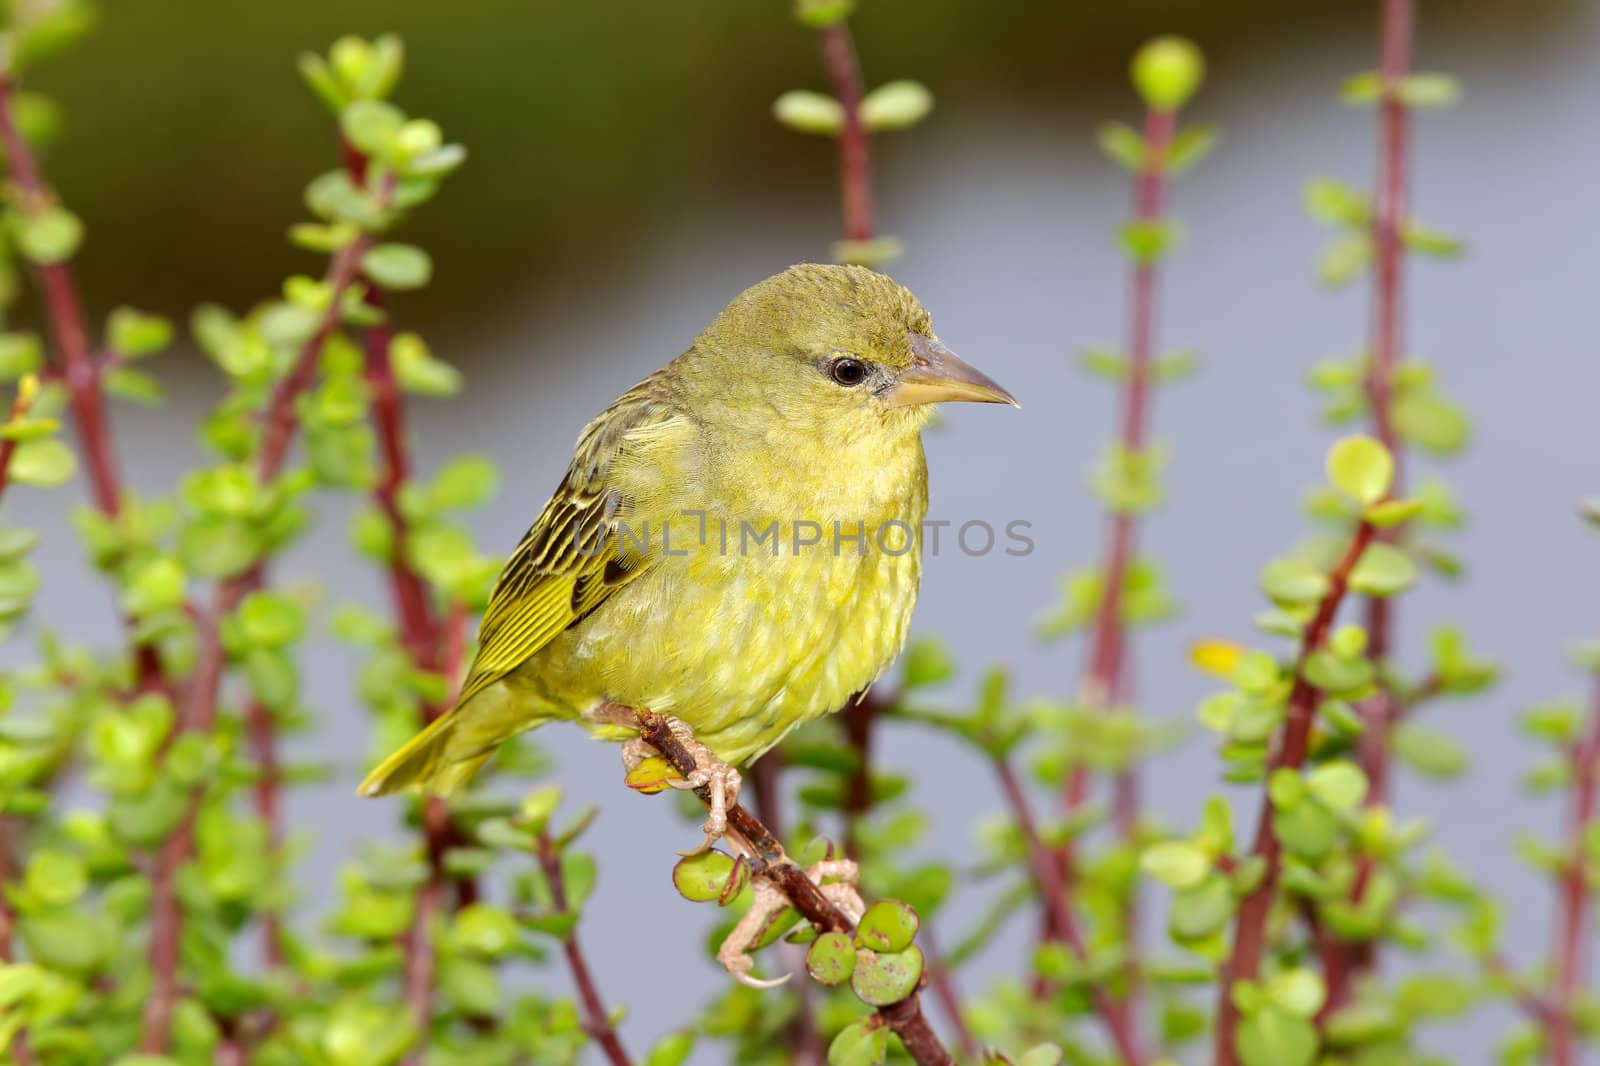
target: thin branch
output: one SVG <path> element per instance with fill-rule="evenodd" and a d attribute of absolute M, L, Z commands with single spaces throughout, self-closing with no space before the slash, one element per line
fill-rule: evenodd
<path fill-rule="evenodd" d="M 115 515 L 120 507 L 121 489 L 100 378 L 100 368 L 93 357 L 84 315 L 71 269 L 64 261 L 36 265 L 45 312 L 61 361 L 62 377 L 67 386 L 95 504 L 104 514 Z M 0 143 L 25 213 L 52 205 L 56 198 L 43 179 L 31 149 L 17 127 L 13 116 L 13 86 L 10 77 L 0 75 Z"/>
<path fill-rule="evenodd" d="M 773 833 L 741 804 L 734 803 L 727 811 L 729 835 L 744 844 L 750 859 L 752 876 L 772 884 L 818 932 L 850 932 L 854 925 L 789 856 Z M 915 991 L 903 1001 L 877 1009 L 877 1016 L 898 1035 L 917 1066 L 954 1066 L 954 1062 L 933 1031 L 920 1007 L 920 993 Z M 672 733 L 664 717 L 642 710 L 638 714 L 639 736 L 659 753 L 681 776 L 690 777 L 696 770 L 696 759 Z M 700 786 L 695 793 L 708 810 L 713 800 L 709 786 Z"/>
<path fill-rule="evenodd" d="M 1280 843 L 1273 829 L 1273 809 L 1270 799 L 1264 799 L 1252 853 L 1266 861 L 1266 870 L 1256 889 L 1242 900 L 1238 909 L 1231 953 L 1220 974 L 1214 1066 L 1236 1066 L 1239 1061 L 1235 1038 L 1239 1017 L 1231 992 L 1236 982 L 1258 976 L 1265 944 L 1266 926 L 1280 872 Z M 1309 656 L 1321 647 L 1348 589 L 1350 574 L 1375 537 L 1376 528 L 1363 521 L 1357 528 L 1345 552 L 1328 577 L 1328 587 L 1303 631 L 1296 663 L 1295 680 L 1287 701 L 1287 716 L 1282 739 L 1272 762 L 1272 768 L 1298 768 L 1304 764 L 1321 691 L 1306 678 L 1304 667 Z"/>
<path fill-rule="evenodd" d="M 370 236 L 362 233 L 335 254 L 325 278 L 330 292 L 329 306 L 301 349 L 290 372 L 274 386 L 265 415 L 262 444 L 257 463 L 257 479 L 264 485 L 279 476 L 297 425 L 296 400 L 311 384 L 325 343 L 342 322 L 345 294 L 358 279 L 361 257 L 373 242 Z M 181 935 L 181 913 L 175 893 L 175 871 L 191 854 L 197 797 L 183 821 L 159 852 L 153 887 L 150 955 L 154 985 L 146 1001 L 141 1051 L 150 1054 L 165 1054 L 170 1045 L 170 1022 L 178 994 L 178 942 Z M 184 732 L 208 732 L 215 722 L 226 659 L 219 626 L 250 590 L 260 586 L 265 569 L 259 564 L 247 572 L 220 584 L 212 607 L 198 626 L 196 665 L 190 681 L 188 701 L 177 729 Z M 392 180 L 378 189 L 378 207 L 386 207 L 393 190 Z"/>
<path fill-rule="evenodd" d="M 1052 931 L 1052 938 L 1064 942 L 1082 962 L 1088 959 L 1087 945 L 1069 905 L 1069 896 L 1058 855 L 1045 845 L 1020 780 L 1006 758 L 996 757 L 994 767 L 1005 799 L 1023 836 L 1030 865 L 1046 915 L 1045 928 Z M 1127 1001 L 1113 996 L 1097 983 L 1091 993 L 1096 1010 L 1124 1064 L 1131 1066 L 1146 1061 Z"/>
<path fill-rule="evenodd" d="M 246 727 L 257 768 L 257 776 L 253 791 L 253 802 L 257 816 L 266 827 L 268 856 L 276 863 L 281 855 L 284 836 L 279 792 L 282 774 L 277 744 L 275 723 L 271 712 L 257 700 L 252 698 L 248 701 L 246 709 Z M 281 918 L 275 910 L 265 914 L 262 922 L 263 960 L 269 968 L 282 967 L 286 957 Z"/>
<path fill-rule="evenodd" d="M 874 237 L 874 210 L 870 179 L 870 139 L 860 116 L 859 108 L 863 93 L 863 82 L 850 30 L 843 19 L 819 30 L 822 55 L 834 95 L 844 110 L 844 124 L 838 139 L 838 165 L 841 196 L 843 237 L 850 241 L 866 241 Z"/>
<path fill-rule="evenodd" d="M 1589 877 L 1590 857 L 1588 844 L 1596 817 L 1597 796 L 1600 792 L 1600 678 L 1596 679 L 1587 732 L 1571 749 L 1569 756 L 1572 764 L 1574 783 L 1572 808 L 1567 822 L 1568 851 L 1559 881 L 1560 916 L 1556 934 L 1556 969 L 1552 1016 L 1549 1028 L 1549 1061 L 1552 1066 L 1578 1066 L 1580 1033 L 1575 1012 L 1582 997 L 1587 973 L 1587 948 L 1593 937 L 1589 917 L 1593 888 Z"/>
<path fill-rule="evenodd" d="M 1403 323 L 1402 286 L 1405 255 L 1402 234 L 1406 211 L 1408 148 L 1408 113 L 1399 88 L 1410 67 L 1415 0 L 1382 0 L 1380 38 L 1379 170 L 1373 226 L 1375 257 L 1371 351 L 1365 382 L 1374 434 L 1395 459 L 1395 472 L 1390 492 L 1395 498 L 1403 495 L 1403 452 L 1394 419 L 1395 377 L 1401 358 Z M 1367 727 L 1360 744 L 1360 760 L 1369 785 L 1365 802 L 1368 807 L 1386 806 L 1390 801 L 1391 779 L 1390 735 L 1404 708 L 1390 685 L 1384 683 L 1359 707 Z M 1381 669 L 1394 656 L 1395 604 L 1387 597 L 1369 597 L 1364 604 L 1369 656 Z M 1338 980 L 1328 982 L 1328 1006 L 1335 1009 L 1347 1002 L 1352 983 L 1377 964 L 1377 941 L 1345 945 L 1349 957 L 1337 972 Z M 1352 891 L 1352 902 L 1360 903 L 1373 872 L 1372 858 L 1364 858 Z M 1392 542 L 1399 536 L 1402 526 L 1383 530 L 1379 539 Z"/>
<path fill-rule="evenodd" d="M 631 1060 L 613 1026 L 574 928 L 562 937 L 562 949 L 583 1009 L 585 1030 L 599 1045 L 612 1066 L 631 1066 Z M 547 832 L 541 831 L 538 836 L 536 857 L 549 885 L 555 910 L 562 913 L 568 910 L 568 899 L 562 873 L 559 854 Z"/>

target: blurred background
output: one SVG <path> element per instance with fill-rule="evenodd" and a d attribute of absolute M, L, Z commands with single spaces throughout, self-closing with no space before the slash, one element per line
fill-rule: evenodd
<path fill-rule="evenodd" d="M 67 126 L 44 165 L 90 233 L 77 263 L 94 314 L 121 302 L 182 317 L 202 299 L 244 310 L 290 273 L 321 268 L 284 241 L 308 179 L 338 162 L 329 118 L 296 77 L 293 58 L 344 33 L 400 32 L 410 53 L 398 102 L 467 146 L 470 160 L 404 234 L 434 254 L 434 284 L 395 303 L 399 318 L 467 372 L 463 397 L 412 406 L 423 467 L 465 450 L 490 454 L 507 472 L 498 504 L 475 517 L 482 543 L 510 549 L 564 469 L 579 426 L 635 380 L 676 354 L 736 291 L 794 261 L 825 258 L 838 227 L 832 141 L 793 134 L 771 121 L 770 102 L 787 88 L 825 88 L 813 35 L 792 23 L 786 2 L 601 4 L 369 0 L 181 3 L 107 4 L 99 31 L 32 79 L 61 103 Z M 1158 2 L 867 0 L 852 22 L 869 84 L 916 77 L 938 100 L 928 123 L 876 142 L 880 226 L 907 247 L 891 271 L 924 299 L 944 340 L 1021 397 L 1024 410 L 959 409 L 929 442 L 934 518 L 1031 522 L 1037 548 L 1027 557 L 942 555 L 929 563 L 915 626 L 956 648 L 963 696 L 988 663 L 1007 665 L 1021 694 L 1068 694 L 1082 662 L 1080 645 L 1037 645 L 1030 623 L 1054 602 L 1057 575 L 1096 557 L 1102 525 L 1082 474 L 1111 430 L 1110 391 L 1073 369 L 1073 352 L 1122 339 L 1125 272 L 1112 232 L 1127 210 L 1126 178 L 1093 147 L 1101 121 L 1138 119 L 1125 61 L 1154 33 L 1185 33 L 1207 53 L 1210 79 L 1187 117 L 1221 126 L 1222 145 L 1175 190 L 1185 242 L 1166 270 L 1161 345 L 1201 352 L 1204 373 L 1160 396 L 1156 433 L 1172 447 L 1168 500 L 1147 531 L 1185 610 L 1137 647 L 1146 713 L 1187 723 L 1209 684 L 1186 665 L 1185 646 L 1201 635 L 1251 639 L 1258 569 L 1304 528 L 1296 502 L 1320 473 L 1327 441 L 1304 377 L 1313 361 L 1358 350 L 1367 332 L 1365 291 L 1322 292 L 1313 267 L 1325 235 L 1302 212 L 1301 188 L 1315 174 L 1371 184 L 1373 115 L 1337 103 L 1339 82 L 1375 65 L 1376 5 L 1345 0 Z M 1594 191 L 1600 160 L 1600 6 L 1575 0 L 1456 0 L 1421 4 L 1416 66 L 1461 77 L 1462 105 L 1420 115 L 1415 142 L 1415 212 L 1470 242 L 1463 263 L 1416 262 L 1408 275 L 1409 349 L 1441 364 L 1446 386 L 1477 418 L 1474 447 L 1448 471 L 1471 515 L 1456 544 L 1469 569 L 1459 587 L 1430 582 L 1404 603 L 1403 658 L 1417 663 L 1431 624 L 1456 620 L 1508 676 L 1489 696 L 1430 713 L 1474 755 L 1470 783 L 1440 788 L 1405 779 L 1399 808 L 1435 820 L 1439 840 L 1510 903 L 1508 941 L 1531 960 L 1547 945 L 1548 887 L 1510 858 L 1518 833 L 1551 833 L 1558 811 L 1522 797 L 1517 778 L 1536 756 L 1512 724 L 1516 710 L 1577 688 L 1560 655 L 1567 640 L 1600 631 L 1595 539 L 1573 518 L 1576 500 L 1596 490 L 1600 331 L 1592 253 L 1600 234 Z M 705 921 L 667 885 L 673 849 L 694 843 L 669 802 L 626 793 L 615 752 L 567 730 L 547 734 L 571 797 L 603 806 L 592 840 L 603 874 L 583 930 L 608 1000 L 630 1007 L 623 1035 L 635 1047 L 683 1020 L 723 978 L 700 948 Z M 324 721 L 311 746 L 343 768 L 336 784 L 291 793 L 290 824 L 315 832 L 301 881 L 315 899 L 362 840 L 394 831 L 394 810 L 352 795 L 370 745 L 351 681 L 356 651 L 317 641 L 305 684 Z M 997 800 L 986 770 L 941 738 L 896 726 L 881 748 L 890 767 L 916 764 L 937 853 L 959 857 Z M 192 350 L 157 362 L 173 398 L 167 410 L 116 409 L 135 486 L 164 492 L 197 452 L 181 427 L 220 396 L 220 376 Z M 115 637 L 104 587 L 83 569 L 62 493 L 24 498 L 45 538 L 40 620 L 83 640 Z M 328 601 L 384 602 L 376 575 L 347 565 L 344 505 L 334 504 L 282 572 L 323 583 Z M 1155 812 L 1187 826 L 1218 772 L 1208 739 L 1196 736 L 1148 774 Z M 662 984 L 623 963 L 628 945 L 692 957 L 698 979 Z M 1470 1063 L 1507 1019 L 1490 1015 L 1438 1037 L 1437 1049 Z M 993 945 L 980 967 L 1006 969 L 1026 944 L 1021 930 Z M 976 906 L 960 899 L 949 920 L 959 924 Z"/>

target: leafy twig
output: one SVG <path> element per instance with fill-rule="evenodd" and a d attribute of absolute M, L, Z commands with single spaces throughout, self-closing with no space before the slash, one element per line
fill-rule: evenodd
<path fill-rule="evenodd" d="M 1581 997 L 1587 971 L 1587 948 L 1593 937 L 1589 916 L 1593 888 L 1589 874 L 1592 862 L 1589 844 L 1596 819 L 1597 798 L 1600 794 L 1600 679 L 1596 679 L 1587 732 L 1569 748 L 1574 784 L 1572 806 L 1568 821 L 1568 849 L 1559 881 L 1559 920 L 1556 932 L 1556 971 L 1549 1031 L 1550 1063 L 1554 1066 L 1576 1066 L 1579 1054 L 1579 1029 L 1575 1011 Z"/>
<path fill-rule="evenodd" d="M 612 1024 L 574 928 L 562 936 L 562 950 L 582 1004 L 585 1030 L 600 1046 L 612 1066 L 631 1066 L 631 1060 Z M 568 911 L 568 900 L 558 851 L 547 832 L 541 829 L 537 841 L 536 857 L 549 885 L 553 906 L 558 913 Z"/>
<path fill-rule="evenodd" d="M 93 355 L 75 281 L 69 264 L 60 261 L 38 264 L 37 273 L 46 314 L 62 364 L 62 376 L 68 388 L 76 429 L 81 441 L 95 504 L 104 514 L 115 515 L 120 508 L 121 490 L 108 416 L 101 387 L 101 370 Z M 9 76 L 0 75 L 0 142 L 11 176 L 19 191 L 24 211 L 50 205 L 55 196 L 45 184 L 30 147 L 17 128 L 13 111 L 13 86 Z"/>
<path fill-rule="evenodd" d="M 839 136 L 838 166 L 841 196 L 843 236 L 847 241 L 868 241 L 874 237 L 874 212 L 870 178 L 870 140 L 860 113 L 860 105 L 863 95 L 863 82 L 851 34 L 846 23 L 841 19 L 821 28 L 819 35 L 824 64 L 836 98 L 844 110 L 844 124 Z"/>
<path fill-rule="evenodd" d="M 1236 1041 L 1239 1013 L 1231 992 L 1236 982 L 1257 977 L 1265 945 L 1266 926 L 1281 868 L 1280 857 L 1281 846 L 1273 827 L 1273 807 L 1269 798 L 1264 798 L 1252 853 L 1265 861 L 1265 871 L 1257 887 L 1241 901 L 1237 914 L 1232 950 L 1220 973 L 1214 1066 L 1236 1066 L 1239 1060 Z M 1351 573 L 1375 538 L 1376 528 L 1363 519 L 1342 556 L 1328 577 L 1328 585 L 1302 635 L 1296 662 L 1295 678 L 1287 703 L 1287 717 L 1281 742 L 1272 760 L 1272 768 L 1298 769 L 1305 761 L 1315 714 L 1322 693 L 1306 678 L 1305 665 L 1310 656 L 1321 647 L 1347 591 Z"/>
<path fill-rule="evenodd" d="M 1007 758 L 997 755 L 993 761 L 1002 792 L 1022 834 L 1031 868 L 1046 915 L 1045 929 L 1070 948 L 1080 961 L 1087 960 L 1087 945 L 1070 907 L 1068 891 L 1059 857 L 1044 843 L 1021 783 Z M 1127 1001 L 1113 996 L 1104 988 L 1097 985 L 1092 990 L 1092 997 L 1098 1014 L 1124 1063 L 1132 1066 L 1145 1061 Z"/>
<path fill-rule="evenodd" d="M 342 322 L 345 296 L 359 276 L 361 258 L 373 240 L 363 232 L 335 253 L 326 278 L 330 296 L 328 305 L 311 336 L 305 341 L 290 372 L 274 386 L 264 418 L 263 440 L 257 463 L 257 479 L 265 485 L 280 474 L 298 422 L 295 411 L 297 397 L 311 385 L 325 343 Z M 146 1005 L 141 1051 L 151 1054 L 163 1054 L 170 1044 L 170 1024 L 177 997 L 178 941 L 181 934 L 181 916 L 174 888 L 176 868 L 191 855 L 198 796 L 182 822 L 160 851 L 153 879 L 151 961 L 155 981 Z M 195 669 L 191 677 L 188 702 L 178 730 L 203 733 L 214 725 L 226 655 L 221 640 L 220 624 L 262 580 L 263 568 L 259 565 L 219 585 L 211 610 L 200 624 Z M 380 187 L 376 199 L 380 209 L 386 207 L 394 189 L 392 180 Z"/>

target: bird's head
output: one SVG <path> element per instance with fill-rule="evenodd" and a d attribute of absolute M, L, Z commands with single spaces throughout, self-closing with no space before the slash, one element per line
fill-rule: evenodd
<path fill-rule="evenodd" d="M 735 298 L 702 334 L 686 358 L 698 391 L 738 407 L 762 406 L 801 426 L 874 433 L 887 425 L 913 433 L 925 423 L 933 404 L 949 400 L 1017 404 L 1006 390 L 945 347 L 933 332 L 930 316 L 912 293 L 886 276 L 859 266 L 800 264 L 756 284 Z"/>

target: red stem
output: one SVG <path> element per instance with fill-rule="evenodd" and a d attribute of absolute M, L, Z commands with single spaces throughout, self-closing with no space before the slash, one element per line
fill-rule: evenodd
<path fill-rule="evenodd" d="M 852 241 L 868 241 L 874 236 L 874 212 L 870 180 L 870 150 L 868 133 L 860 118 L 859 107 L 863 94 L 863 82 L 851 34 L 846 24 L 841 20 L 825 27 L 819 33 L 823 60 L 836 98 L 844 110 L 844 125 L 839 136 L 838 166 L 842 208 L 842 224 L 844 239 Z"/>
<path fill-rule="evenodd" d="M 1600 793 L 1600 679 L 1596 681 L 1587 734 L 1570 749 L 1574 780 L 1573 802 L 1568 822 L 1568 855 L 1559 881 L 1560 915 L 1555 951 L 1557 957 L 1553 1009 L 1549 1024 L 1549 1063 L 1553 1066 L 1578 1066 L 1580 1033 L 1575 1012 L 1582 997 L 1587 971 L 1587 947 L 1593 936 L 1588 917 L 1592 890 L 1588 873 L 1590 861 L 1586 845 L 1596 816 L 1597 797 Z"/>
<path fill-rule="evenodd" d="M 1403 453 L 1393 417 L 1396 371 L 1401 359 L 1403 320 L 1402 285 L 1405 256 L 1402 233 L 1406 212 L 1408 141 L 1408 112 L 1398 90 L 1409 69 L 1413 30 L 1413 0 L 1382 0 L 1380 39 L 1380 74 L 1384 86 L 1379 107 L 1379 161 L 1373 231 L 1375 250 L 1371 352 L 1365 384 L 1374 434 L 1390 451 L 1396 466 L 1390 496 L 1403 496 Z M 1360 744 L 1360 757 L 1369 785 L 1366 801 L 1368 807 L 1387 806 L 1391 793 L 1390 733 L 1403 709 L 1389 684 L 1384 684 L 1360 706 L 1367 727 Z M 1354 981 L 1377 965 L 1376 941 L 1344 945 L 1345 963 L 1327 976 L 1327 1010 L 1331 1012 L 1347 1003 Z M 1368 597 L 1364 607 L 1370 659 L 1382 669 L 1394 656 L 1395 605 L 1390 598 Z M 1374 859 L 1362 858 L 1352 890 L 1352 900 L 1359 904 L 1372 877 Z M 1392 543 L 1402 530 L 1398 527 L 1383 530 L 1379 538 Z"/>
<path fill-rule="evenodd" d="M 1270 800 L 1264 798 L 1252 853 L 1266 860 L 1266 871 L 1259 885 L 1238 907 L 1232 951 L 1220 974 L 1214 1066 L 1236 1066 L 1239 1061 L 1235 1038 L 1239 1017 L 1230 992 L 1237 981 L 1257 978 L 1265 946 L 1266 926 L 1280 872 L 1280 844 L 1273 829 L 1273 809 Z M 1348 588 L 1349 575 L 1375 536 L 1375 528 L 1364 522 L 1359 525 L 1347 549 L 1329 576 L 1329 586 L 1304 630 L 1297 658 L 1295 681 L 1289 696 L 1283 738 L 1272 761 L 1272 768 L 1300 768 L 1306 757 L 1320 691 L 1306 679 L 1304 668 L 1307 658 L 1321 646 Z"/>
<path fill-rule="evenodd" d="M 631 1060 L 613 1026 L 574 929 L 562 939 L 563 953 L 575 984 L 583 1010 L 585 1031 L 599 1044 L 611 1066 L 631 1066 Z M 563 912 L 568 910 L 568 900 L 561 869 L 559 854 L 547 833 L 541 831 L 537 843 L 537 859 L 549 885 L 555 910 Z"/>
<path fill-rule="evenodd" d="M 437 968 L 437 961 L 434 943 L 434 926 L 443 908 L 445 880 L 442 862 L 444 843 L 449 831 L 449 816 L 445 801 L 436 796 L 426 796 L 423 806 L 423 824 L 429 864 L 429 876 L 418 893 L 412 925 L 405 937 L 405 957 L 402 979 L 403 996 L 412 1016 L 417 1034 L 415 1044 L 405 1060 L 406 1066 L 422 1066 L 430 1042 Z"/>
<path fill-rule="evenodd" d="M 393 545 L 389 565 L 391 591 L 399 617 L 402 640 L 415 663 L 425 669 L 437 669 L 442 650 L 439 646 L 439 626 L 432 613 L 425 584 L 407 560 L 408 524 L 398 505 L 399 490 L 409 477 L 410 466 L 406 452 L 403 398 L 392 368 L 389 353 L 392 334 L 387 325 L 377 325 L 366 330 L 366 378 L 372 391 L 374 419 L 385 467 L 372 493 L 391 525 Z M 381 310 L 384 304 L 380 293 L 373 287 L 367 303 Z"/>
<path fill-rule="evenodd" d="M 363 233 L 335 254 L 326 278 L 331 295 L 329 306 L 289 372 L 273 389 L 264 421 L 263 439 L 257 465 L 257 478 L 264 486 L 279 476 L 298 423 L 295 411 L 297 397 L 312 384 L 325 342 L 342 321 L 344 295 L 358 278 L 361 257 L 372 244 L 371 237 Z M 181 913 L 174 889 L 176 868 L 192 854 L 195 804 L 160 852 L 153 881 L 151 959 L 154 986 L 146 1003 L 141 1052 L 164 1055 L 170 1046 L 170 1020 L 178 993 L 178 944 L 181 934 Z M 236 608 L 246 593 L 262 583 L 264 568 L 259 564 L 246 573 L 221 583 L 212 610 L 199 627 L 196 666 L 191 678 L 188 703 L 178 727 L 180 731 L 207 731 L 214 725 L 226 659 L 220 636 L 220 622 Z M 391 180 L 378 191 L 379 207 L 386 205 L 394 187 Z"/>
<path fill-rule="evenodd" d="M 994 760 L 994 766 L 1004 798 L 1012 811 L 1025 842 L 1031 869 L 1038 886 L 1047 918 L 1046 928 L 1052 931 L 1052 938 L 1063 941 L 1081 961 L 1087 959 L 1087 946 L 1068 903 L 1068 890 L 1058 858 L 1044 843 L 1021 783 L 1007 759 L 1001 757 Z M 1126 1002 L 1111 996 L 1104 988 L 1097 985 L 1093 991 L 1094 1005 L 1125 1066 L 1137 1066 L 1145 1061 L 1134 1023 Z"/>
<path fill-rule="evenodd" d="M 246 724 L 258 774 L 253 793 L 255 812 L 266 827 L 268 853 L 276 863 L 282 851 L 283 835 L 282 814 L 279 799 L 281 772 L 277 747 L 275 724 L 271 712 L 256 700 L 248 701 L 246 712 Z M 269 968 L 281 967 L 286 962 L 281 919 L 275 911 L 264 916 L 262 925 L 263 959 Z"/>
<path fill-rule="evenodd" d="M 81 304 L 70 268 L 63 262 L 37 265 L 37 271 L 45 312 L 62 363 L 62 377 L 66 382 L 96 506 L 106 514 L 117 514 L 121 497 L 109 422 L 100 383 L 100 369 L 92 354 Z M 45 184 L 28 144 L 17 129 L 12 112 L 12 84 L 9 78 L 0 75 L 0 142 L 26 213 L 54 203 L 54 195 Z"/>

